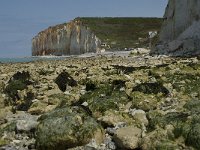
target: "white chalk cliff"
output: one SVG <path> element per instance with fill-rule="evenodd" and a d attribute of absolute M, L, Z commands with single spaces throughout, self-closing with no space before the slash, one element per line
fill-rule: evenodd
<path fill-rule="evenodd" d="M 87 27 L 82 25 L 82 23 L 78 20 L 73 20 L 71 22 L 54 26 L 55 27 L 50 27 L 47 29 L 41 32 L 36 36 L 32 39 L 32 54 L 33 56 L 54 55 L 74 55 L 81 54 L 89 52 L 95 52 L 99 50 L 101 43 L 100 39 Z"/>
<path fill-rule="evenodd" d="M 152 50 L 152 54 L 164 54 L 176 56 L 190 56 L 200 54 L 200 0 L 169 0 L 164 16 L 164 23 L 163 23 L 160 35 L 160 41 L 154 50 Z"/>

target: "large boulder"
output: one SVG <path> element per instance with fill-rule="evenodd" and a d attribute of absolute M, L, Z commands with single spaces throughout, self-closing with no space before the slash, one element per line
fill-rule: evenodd
<path fill-rule="evenodd" d="M 117 145 L 119 148 L 124 149 L 135 149 L 139 148 L 139 147 L 141 140 L 142 134 L 142 130 L 134 126 L 130 126 L 122 128 L 121 128 L 117 130 L 116 134 L 114 136 L 114 141 Z"/>
<path fill-rule="evenodd" d="M 37 120 L 38 118 L 39 117 L 35 115 L 31 115 L 23 111 L 19 111 L 14 114 L 8 114 L 6 117 L 7 122 L 12 122 L 16 124 L 16 127 L 15 128 L 17 132 L 26 132 L 24 133 L 34 132 L 38 124 Z"/>
<path fill-rule="evenodd" d="M 88 116 L 87 115 L 87 114 L 83 112 L 83 110 L 78 108 L 74 109 L 65 108 L 61 108 L 53 111 L 49 113 L 45 114 L 39 118 L 40 123 L 38 126 L 36 133 L 36 137 L 37 149 L 44 150 L 49 149 L 47 150 L 52 150 L 56 149 L 63 150 L 74 147 L 84 145 L 88 143 L 93 139 L 98 143 L 99 143 L 103 142 L 104 136 L 104 131 L 100 125 L 92 118 Z"/>
<path fill-rule="evenodd" d="M 164 17 L 164 22 L 161 31 L 160 35 L 160 39 L 161 43 L 159 43 L 157 47 L 151 52 L 154 54 L 163 54 L 179 56 L 185 55 L 189 56 L 193 55 L 200 54 L 200 43 L 199 45 L 200 39 L 200 2 L 197 0 L 169 0 Z"/>

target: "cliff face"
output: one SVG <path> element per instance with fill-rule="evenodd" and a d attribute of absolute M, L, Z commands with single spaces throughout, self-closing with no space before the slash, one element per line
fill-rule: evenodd
<path fill-rule="evenodd" d="M 160 42 L 156 49 L 152 51 L 152 53 L 157 54 L 181 55 L 193 55 L 200 54 L 200 1 L 198 0 L 169 0 L 164 16 L 164 23 L 163 23 L 160 35 Z"/>
<path fill-rule="evenodd" d="M 67 23 L 59 25 L 53 27 L 49 27 L 49 28 L 41 32 L 35 37 L 32 40 L 32 55 L 35 56 L 50 55 L 73 55 L 80 54 L 88 52 L 96 52 L 100 47 L 101 43 L 100 39 L 96 37 L 96 36 L 88 27 L 84 26 L 83 26 L 81 22 L 77 20 L 75 20 L 68 23 Z"/>
<path fill-rule="evenodd" d="M 77 18 L 69 23 L 67 23 L 51 27 L 41 32 L 35 37 L 33 38 L 32 43 L 32 55 L 35 56 L 40 55 L 38 56 L 45 55 L 67 55 L 80 54 L 88 52 L 96 52 L 100 50 L 100 49 L 105 50 L 121 50 L 142 47 L 149 47 L 149 41 L 148 37 L 149 31 L 160 31 L 161 26 L 162 22 L 162 18 L 116 18 L 108 17 L 100 18 L 96 17 L 92 18 L 88 17 L 80 17 L 82 18 Z M 158 36 L 155 36 L 152 43 L 156 43 Z"/>

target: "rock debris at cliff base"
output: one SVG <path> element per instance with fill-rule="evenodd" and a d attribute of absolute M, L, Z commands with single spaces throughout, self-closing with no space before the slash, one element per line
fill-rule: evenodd
<path fill-rule="evenodd" d="M 28 63 L 0 64 L 0 145 L 1 149 L 36 149 L 40 150 L 47 149 L 86 149 L 90 148 L 99 150 L 130 149 L 169 149 L 192 150 L 199 149 L 200 125 L 198 116 L 199 110 L 200 61 L 196 58 L 183 58 L 128 56 L 99 56 L 88 58 L 67 58 L 66 60 L 42 61 Z M 60 89 L 59 86 L 62 80 L 66 87 Z M 8 87 L 13 92 L 8 94 Z M 19 85 L 25 85 L 20 88 Z"/>

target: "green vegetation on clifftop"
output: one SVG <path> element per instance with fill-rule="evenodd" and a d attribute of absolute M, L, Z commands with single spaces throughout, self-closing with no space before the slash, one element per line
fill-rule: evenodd
<path fill-rule="evenodd" d="M 148 32 L 151 31 L 158 31 L 159 33 L 161 26 L 162 22 L 162 18 L 127 18 L 129 17 L 115 18 L 108 17 L 102 18 L 94 18 L 90 17 L 84 18 L 85 17 L 81 18 L 77 18 L 74 20 L 80 20 L 83 24 L 84 25 L 90 28 L 96 35 L 98 37 L 102 40 L 103 43 L 106 43 L 111 46 L 111 49 L 128 48 L 132 48 L 143 47 L 148 46 L 149 41 L 148 40 Z M 156 43 L 157 39 L 157 37 L 153 38 L 153 43 Z"/>

